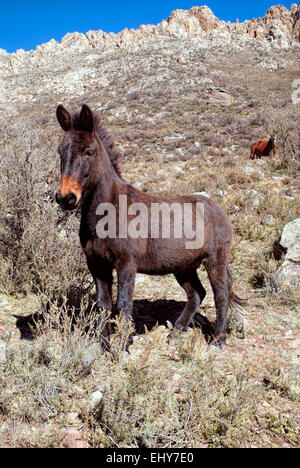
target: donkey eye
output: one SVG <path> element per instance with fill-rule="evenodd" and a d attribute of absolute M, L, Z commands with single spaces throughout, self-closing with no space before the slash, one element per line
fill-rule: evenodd
<path fill-rule="evenodd" d="M 89 149 L 88 150 L 84 150 L 84 156 L 92 156 L 94 153 L 94 151 Z"/>

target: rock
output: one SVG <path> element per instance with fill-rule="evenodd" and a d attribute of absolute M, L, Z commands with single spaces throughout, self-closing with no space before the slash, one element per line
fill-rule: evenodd
<path fill-rule="evenodd" d="M 248 201 L 249 199 L 249 205 L 250 203 L 252 207 L 258 207 L 260 204 L 261 198 L 262 200 L 262 195 L 257 191 L 253 189 L 249 191 L 248 191 L 246 195 L 247 199 Z"/>
<path fill-rule="evenodd" d="M 272 180 L 276 181 L 274 182 L 282 183 L 283 179 L 282 177 L 281 177 L 276 176 L 272 177 Z"/>
<path fill-rule="evenodd" d="M 178 136 L 169 137 L 165 137 L 164 139 L 164 143 L 167 144 L 171 143 L 184 139 L 184 135 L 176 135 Z"/>
<path fill-rule="evenodd" d="M 78 421 L 79 413 L 77 412 L 71 412 L 67 415 L 68 421 L 71 424 L 73 424 Z"/>
<path fill-rule="evenodd" d="M 6 349 L 7 347 L 5 342 L 1 340 L 0 341 L 0 364 L 4 364 L 6 361 Z"/>
<path fill-rule="evenodd" d="M 220 107 L 227 107 L 233 104 L 234 100 L 234 98 L 225 90 L 220 88 L 216 88 L 212 90 L 211 89 L 209 96 L 209 104 L 214 105 Z"/>
<path fill-rule="evenodd" d="M 290 249 L 291 248 L 296 244 L 300 245 L 300 218 L 299 218 L 287 224 L 284 229 L 281 238 L 280 242 L 281 246 L 285 248 L 286 249 Z M 300 261 L 300 258 L 297 260 Z"/>
<path fill-rule="evenodd" d="M 83 440 L 81 432 L 75 428 L 63 428 L 59 430 L 60 440 L 60 447 L 63 448 L 88 448 L 88 443 L 84 440 Z"/>
<path fill-rule="evenodd" d="M 187 63 L 187 61 L 185 57 L 183 56 L 182 56 L 177 59 L 177 63 L 181 64 L 182 65 L 186 65 Z"/>
<path fill-rule="evenodd" d="M 180 175 L 180 174 L 184 174 L 184 171 L 181 167 L 177 166 L 173 166 L 172 170 L 177 174 Z"/>
<path fill-rule="evenodd" d="M 93 392 L 90 397 L 90 406 L 93 408 L 98 405 L 101 401 L 103 397 L 103 393 L 99 390 Z"/>
<path fill-rule="evenodd" d="M 136 274 L 136 277 L 135 284 L 140 284 L 145 282 L 146 280 L 146 275 L 142 274 Z"/>
<path fill-rule="evenodd" d="M 271 215 L 267 215 L 264 222 L 265 222 L 266 225 L 270 225 L 274 224 L 275 220 L 275 218 Z"/>
<path fill-rule="evenodd" d="M 247 175 L 252 175 L 256 176 L 261 179 L 264 178 L 265 178 L 265 174 L 261 171 L 257 169 L 255 169 L 251 167 L 243 167 L 242 170 L 243 173 Z"/>
<path fill-rule="evenodd" d="M 227 195 L 227 191 L 225 190 L 218 189 L 216 192 L 216 194 L 222 197 L 225 197 Z"/>
<path fill-rule="evenodd" d="M 296 339 L 294 340 L 289 344 L 290 348 L 300 350 L 300 339 Z"/>
<path fill-rule="evenodd" d="M 275 274 L 273 278 L 275 284 L 278 289 L 287 290 L 291 290 L 294 292 L 300 290 L 300 218 L 286 225 L 283 231 L 280 242 L 281 247 L 286 251 L 284 263 Z"/>
<path fill-rule="evenodd" d="M 195 192 L 197 193 L 193 193 L 193 195 L 198 195 L 208 198 L 212 198 L 205 192 Z"/>
<path fill-rule="evenodd" d="M 181 380 L 182 377 L 183 376 L 177 373 L 175 373 L 172 378 L 173 382 L 177 383 L 178 382 Z"/>
<path fill-rule="evenodd" d="M 261 60 L 256 64 L 256 67 L 265 69 L 269 71 L 275 71 L 284 69 L 287 65 L 285 61 L 284 61 L 278 57 L 269 57 Z"/>
<path fill-rule="evenodd" d="M 177 158 L 176 157 L 174 154 L 166 154 L 165 157 L 166 162 L 173 161 Z"/>

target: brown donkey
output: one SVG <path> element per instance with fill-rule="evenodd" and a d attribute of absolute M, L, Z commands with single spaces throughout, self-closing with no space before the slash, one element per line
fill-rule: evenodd
<path fill-rule="evenodd" d="M 273 151 L 273 155 L 275 155 L 277 151 L 276 141 L 276 137 L 272 137 L 269 141 L 263 141 L 261 140 L 257 141 L 252 145 L 250 159 L 253 160 L 256 158 L 261 159 L 263 155 L 264 156 L 269 157 L 272 151 Z"/>
<path fill-rule="evenodd" d="M 226 319 L 229 306 L 233 308 L 244 303 L 234 293 L 232 287 L 232 278 L 229 267 L 229 258 L 232 241 L 232 226 L 224 211 L 213 201 L 199 195 L 176 197 L 160 197 L 140 191 L 122 179 L 118 164 L 119 154 L 96 114 L 92 112 L 88 106 L 84 105 L 80 113 L 71 116 L 61 104 L 57 109 L 58 121 L 65 133 L 58 149 L 61 159 L 61 182 L 56 198 L 58 204 L 65 210 L 73 210 L 80 206 L 81 210 L 80 240 L 87 260 L 88 266 L 96 284 L 99 313 L 104 337 L 108 335 L 104 309 L 110 311 L 112 307 L 112 295 L 113 269 L 117 271 L 118 283 L 117 309 L 125 314 L 126 319 L 130 320 L 132 309 L 136 272 L 152 275 L 164 275 L 173 273 L 181 287 L 186 291 L 188 302 L 175 325 L 176 330 L 186 330 L 198 308 L 206 296 L 206 292 L 197 275 L 197 270 L 201 264 L 205 266 L 213 289 L 217 313 L 217 320 L 214 343 L 219 345 L 226 340 Z M 191 206 L 193 226 L 197 222 L 203 226 L 201 246 L 187 248 L 187 241 L 191 241 L 191 236 L 165 236 L 161 235 L 163 219 L 160 212 L 155 216 L 152 211 L 152 206 L 161 206 L 184 209 L 185 205 Z M 139 206 L 139 211 L 143 212 L 141 206 L 147 208 L 147 213 L 139 218 L 140 224 L 148 225 L 158 223 L 159 235 L 153 236 L 149 227 L 146 235 L 142 236 L 124 235 L 124 225 L 134 220 L 132 206 Z M 110 205 L 115 209 L 115 235 L 99 236 L 98 224 Z M 121 203 L 125 198 L 130 208 L 123 217 Z M 171 209 L 169 220 L 172 229 L 178 220 Z M 196 217 L 198 206 L 202 207 L 200 221 Z"/>

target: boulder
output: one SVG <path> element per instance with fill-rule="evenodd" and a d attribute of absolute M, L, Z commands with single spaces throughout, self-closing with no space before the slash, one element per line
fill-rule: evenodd
<path fill-rule="evenodd" d="M 6 361 L 6 343 L 4 341 L 0 340 L 0 364 L 4 364 Z"/>
<path fill-rule="evenodd" d="M 284 290 L 300 291 L 300 217 L 292 222 L 286 225 L 281 236 L 280 245 L 285 252 L 285 258 L 284 262 L 274 276 L 274 282 L 277 289 Z"/>
<path fill-rule="evenodd" d="M 214 105 L 220 107 L 227 107 L 233 104 L 234 100 L 234 98 L 225 90 L 221 88 L 215 88 L 210 91 L 209 98 L 209 104 Z"/>

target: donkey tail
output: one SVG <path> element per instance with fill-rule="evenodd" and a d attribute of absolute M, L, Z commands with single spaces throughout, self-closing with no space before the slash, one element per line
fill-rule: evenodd
<path fill-rule="evenodd" d="M 233 288 L 233 278 L 230 269 L 229 264 L 227 267 L 228 282 L 228 286 L 230 293 L 229 308 L 235 321 L 244 326 L 245 326 L 246 321 L 244 317 L 243 309 L 249 301 L 246 299 L 241 298 L 234 293 Z"/>

